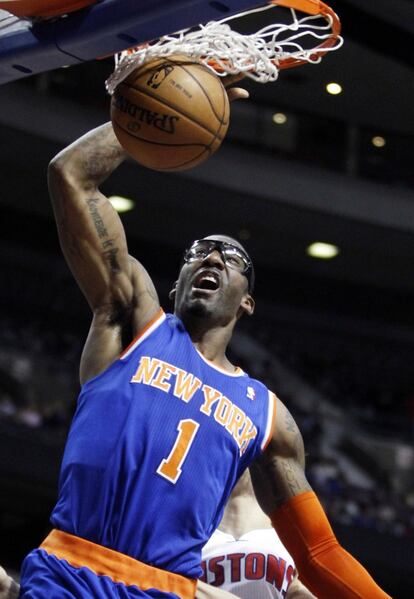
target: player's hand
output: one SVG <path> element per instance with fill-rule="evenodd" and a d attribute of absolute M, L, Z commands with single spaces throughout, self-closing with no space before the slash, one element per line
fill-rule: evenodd
<path fill-rule="evenodd" d="M 233 88 L 226 89 L 228 96 L 230 102 L 241 99 L 245 99 L 249 98 L 249 93 L 246 89 L 237 87 L 231 87 Z"/>
<path fill-rule="evenodd" d="M 239 87 L 231 87 L 236 83 L 240 82 L 244 77 L 244 73 L 240 73 L 235 75 L 228 75 L 223 78 L 223 84 L 226 89 L 230 102 L 241 99 L 245 99 L 249 98 L 249 93 L 246 89 Z"/>

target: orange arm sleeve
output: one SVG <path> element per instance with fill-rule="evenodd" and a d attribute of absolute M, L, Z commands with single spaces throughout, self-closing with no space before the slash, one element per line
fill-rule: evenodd
<path fill-rule="evenodd" d="M 294 559 L 301 581 L 320 599 L 392 599 L 375 582 L 366 570 L 346 551 L 339 544 L 334 534 L 323 509 L 315 493 L 311 492 L 306 492 L 291 499 L 275 511 L 271 516 L 272 523 L 282 541 Z"/>

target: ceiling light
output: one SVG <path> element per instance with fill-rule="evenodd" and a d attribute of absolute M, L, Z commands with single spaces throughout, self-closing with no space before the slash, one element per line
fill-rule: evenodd
<path fill-rule="evenodd" d="M 335 245 L 329 243 L 321 242 L 315 242 L 307 247 L 306 251 L 309 256 L 320 259 L 331 259 L 335 257 L 339 254 L 339 248 Z"/>
<path fill-rule="evenodd" d="M 374 146 L 378 148 L 382 148 L 386 145 L 386 141 L 384 137 L 377 135 L 379 136 L 374 136 L 371 141 Z"/>
<path fill-rule="evenodd" d="M 279 112 L 277 113 L 275 113 L 272 118 L 273 122 L 278 125 L 282 125 L 286 123 L 287 122 L 287 118 L 286 114 Z"/>
<path fill-rule="evenodd" d="M 341 94 L 343 90 L 341 85 L 337 83 L 333 82 L 331 82 L 327 84 L 326 89 L 327 92 L 332 95 L 337 95 Z"/>
<path fill-rule="evenodd" d="M 110 202 L 117 212 L 120 213 L 126 212 L 131 210 L 134 208 L 135 204 L 133 200 L 120 196 L 112 196 L 108 198 Z"/>

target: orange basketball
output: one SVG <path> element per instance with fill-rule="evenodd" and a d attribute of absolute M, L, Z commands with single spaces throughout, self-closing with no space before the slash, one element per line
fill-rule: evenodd
<path fill-rule="evenodd" d="M 139 67 L 118 85 L 112 97 L 111 108 L 111 117 L 115 133 L 122 146 L 137 162 L 149 168 L 162 171 L 178 171 L 192 168 L 210 157 L 219 147 L 227 131 L 229 122 L 229 103 L 227 94 L 219 78 L 205 66 L 182 55 L 175 55 L 165 58 L 158 58 Z"/>

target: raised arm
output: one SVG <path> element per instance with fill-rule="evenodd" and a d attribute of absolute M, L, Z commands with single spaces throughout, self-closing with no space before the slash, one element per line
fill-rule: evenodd
<path fill-rule="evenodd" d="M 252 480 L 256 496 L 262 508 L 269 516 L 280 538 L 294 559 L 301 581 L 320 599 L 391 599 L 388 595 L 377 585 L 365 569 L 347 552 L 338 543 L 321 505 L 306 479 L 304 471 L 305 462 L 303 441 L 296 423 L 282 402 L 278 400 L 276 425 L 272 440 L 262 457 L 251 468 Z"/>
<path fill-rule="evenodd" d="M 140 263 L 129 256 L 124 229 L 118 215 L 106 197 L 99 191 L 99 187 L 120 163 L 125 159 L 126 155 L 115 137 L 111 124 L 107 123 L 85 135 L 58 154 L 50 163 L 48 175 L 49 185 L 61 246 L 68 264 L 93 312 L 93 322 L 81 361 L 81 382 L 85 381 L 98 373 L 114 360 L 135 335 L 152 319 L 159 309 L 157 294 L 147 273 Z"/>

